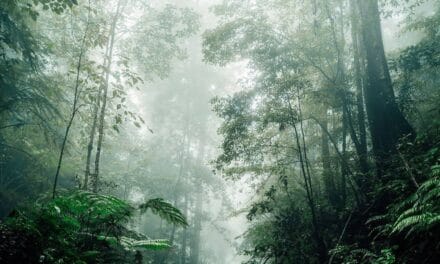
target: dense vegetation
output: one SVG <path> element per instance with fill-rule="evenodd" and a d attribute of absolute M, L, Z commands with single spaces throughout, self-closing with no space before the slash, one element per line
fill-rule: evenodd
<path fill-rule="evenodd" d="M 213 9 L 222 19 L 220 25 L 205 34 L 204 53 L 207 61 L 222 65 L 238 59 L 247 59 L 255 73 L 245 90 L 228 97 L 214 99 L 215 110 L 224 120 L 219 132 L 223 135 L 222 152 L 216 162 L 217 167 L 230 177 L 253 177 L 258 183 L 259 200 L 250 207 L 247 217 L 252 224 L 245 236 L 244 252 L 250 256 L 249 263 L 438 263 L 439 259 L 439 132 L 439 40 L 440 6 L 436 3 L 431 5 L 434 11 L 429 17 L 417 16 L 414 11 L 421 1 L 383 1 L 381 7 L 376 0 L 358 1 L 308 1 L 300 4 L 296 1 L 261 1 L 227 1 Z M 424 33 L 418 42 L 386 58 L 381 31 L 381 13 L 387 10 L 405 16 L 406 30 L 417 30 Z"/>
<path fill-rule="evenodd" d="M 221 1 L 71 0 L 2 0 L 0 9 L 0 263 L 272 263 L 440 263 L 440 2 L 425 0 L 226 0 Z M 239 227 L 241 233 L 237 238 L 223 223 L 243 214 L 248 224 Z M 400 23 L 400 37 L 389 36 L 389 23 Z M 250 193 L 233 194 L 245 184 Z M 228 248 L 235 247 L 237 258 L 229 256 Z M 247 200 L 239 209 L 235 200 Z"/>

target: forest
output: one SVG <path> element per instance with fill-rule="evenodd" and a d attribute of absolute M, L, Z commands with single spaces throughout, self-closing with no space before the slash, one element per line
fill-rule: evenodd
<path fill-rule="evenodd" d="M 440 262 L 440 1 L 436 0 L 0 0 L 0 263 L 23 264 L 153 263 L 158 264 L 434 264 Z"/>

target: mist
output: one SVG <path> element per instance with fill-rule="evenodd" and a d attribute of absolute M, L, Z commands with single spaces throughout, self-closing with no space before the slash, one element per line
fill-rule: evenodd
<path fill-rule="evenodd" d="M 170 263 L 189 264 L 324 263 L 438 263 L 440 239 L 440 103 L 440 3 L 428 0 L 167 0 L 6 0 L 0 4 L 0 263 Z"/>

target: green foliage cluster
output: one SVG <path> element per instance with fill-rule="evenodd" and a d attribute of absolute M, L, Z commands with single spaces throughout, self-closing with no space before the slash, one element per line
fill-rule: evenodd
<path fill-rule="evenodd" d="M 215 169 L 230 179 L 250 182 L 256 193 L 246 210 L 249 226 L 239 250 L 248 257 L 245 263 L 439 263 L 440 219 L 440 140 L 440 88 L 440 5 L 434 1 L 327 0 L 323 1 L 273 0 L 225 0 L 211 8 L 218 19 L 203 35 L 203 43 L 194 47 L 184 42 L 202 28 L 201 17 L 191 9 L 139 0 L 96 1 L 76 0 L 5 0 L 0 2 L 0 201 L 0 217 L 7 217 L 0 225 L 0 263 L 141 263 L 143 250 L 169 250 L 149 254 L 147 262 L 199 263 L 202 223 L 207 220 L 203 209 L 206 196 L 221 194 L 222 184 L 211 173 L 205 163 L 212 150 L 214 122 L 207 102 L 220 86 L 230 87 L 217 72 L 199 60 L 219 66 L 246 61 L 248 73 L 238 84 L 241 91 L 212 99 L 213 110 L 223 121 L 218 130 L 222 138 L 220 152 L 214 162 Z M 421 37 L 416 43 L 385 56 L 381 31 L 381 15 L 392 17 L 395 13 L 404 18 L 405 32 L 417 32 Z M 158 197 L 135 206 L 120 198 L 135 200 L 140 197 Z M 142 232 L 168 239 L 152 239 L 130 229 L 134 222 Z M 53 198 L 29 202 L 53 188 Z M 416 10 L 427 3 L 432 12 L 419 16 Z M 148 98 L 138 98 L 142 89 Z M 63 187 L 74 191 L 56 192 Z"/>
<path fill-rule="evenodd" d="M 439 97 L 438 38 L 439 4 L 429 3 L 433 11 L 427 16 L 416 17 L 412 12 L 424 1 L 383 1 L 377 14 L 362 18 L 379 1 L 311 1 L 305 2 L 260 0 L 249 2 L 230 0 L 213 7 L 215 14 L 219 16 L 219 25 L 205 32 L 203 49 L 205 61 L 221 66 L 245 59 L 253 73 L 241 84 L 242 91 L 212 101 L 214 110 L 223 121 L 218 132 L 223 136 L 221 152 L 215 161 L 216 168 L 231 179 L 246 179 L 255 185 L 256 197 L 252 205 L 247 208 L 249 224 L 241 251 L 250 258 L 247 263 L 437 263 L 440 257 L 438 253 L 439 230 L 438 185 L 439 144 L 438 137 L 440 114 L 438 104 Z M 416 31 L 422 35 L 417 43 L 389 55 L 390 59 L 380 64 L 378 43 L 382 42 L 379 13 L 385 12 L 389 7 L 407 19 L 405 31 Z M 407 118 L 415 130 L 411 136 L 392 134 L 409 128 Z M 377 123 L 386 119 L 389 113 L 393 120 L 378 128 Z M 389 74 L 388 65 L 391 71 L 391 80 L 386 86 L 381 83 Z M 379 101 L 385 96 L 387 101 L 383 107 Z M 394 99 L 399 107 L 392 108 Z"/>
<path fill-rule="evenodd" d="M 393 226 L 392 234 L 401 232 L 406 233 L 406 237 L 410 236 L 413 233 L 426 233 L 427 231 L 436 230 L 440 223 L 440 208 L 438 203 L 440 196 L 440 169 L 439 165 L 435 165 L 431 168 L 432 172 L 431 178 L 421 184 L 417 191 L 400 204 L 401 208 L 399 208 L 400 213 Z"/>
<path fill-rule="evenodd" d="M 109 263 L 138 261 L 143 258 L 195 259 L 200 246 L 201 223 L 203 219 L 202 198 L 196 194 L 204 186 L 217 184 L 207 166 L 202 163 L 204 150 L 201 146 L 198 154 L 188 150 L 188 145 L 204 145 L 209 112 L 209 78 L 196 84 L 197 74 L 216 75 L 198 61 L 199 73 L 190 72 L 191 67 L 181 66 L 189 51 L 194 54 L 196 49 L 184 41 L 200 30 L 200 16 L 190 8 L 183 7 L 179 4 L 160 3 L 156 4 L 141 0 L 90 1 L 84 0 L 8 0 L 0 2 L 0 200 L 0 217 L 7 220 L 1 227 L 8 239 L 0 243 L 3 257 L 9 252 L 21 262 Z M 151 110 L 166 108 L 167 114 L 153 114 L 147 117 L 142 106 L 133 102 L 141 96 L 140 90 L 159 101 L 151 103 Z M 164 197 L 169 203 L 162 199 L 153 199 L 139 206 L 131 206 L 119 197 L 130 200 L 133 193 L 142 197 Z M 33 204 L 34 199 L 49 189 L 53 189 L 54 200 Z M 144 249 L 172 249 L 159 253 L 142 254 L 137 251 Z M 166 239 L 155 240 L 129 230 L 134 227 L 152 236 Z M 167 85 L 152 82 L 169 76 L 174 74 Z M 197 121 L 188 118 L 201 108 L 206 109 L 196 116 Z M 23 246 L 15 248 L 9 242 L 16 243 L 22 236 Z M 183 78 L 192 79 L 191 86 L 182 82 Z M 8 216 L 15 208 L 25 208 L 12 215 Z M 105 149 L 100 160 L 97 150 Z M 175 104 L 173 98 L 159 99 L 167 96 L 179 98 Z M 192 217 L 191 222 L 187 221 L 183 214 Z M 99 166 L 104 177 L 98 178 Z M 166 117 L 166 123 L 155 118 Z M 85 191 L 63 192 L 64 189 Z M 178 64 L 178 72 L 170 71 Z M 175 207 L 183 207 L 184 214 Z M 162 89 L 149 89 L 161 85 Z M 202 96 L 194 96 L 190 90 Z M 191 120 L 189 126 L 183 120 Z M 154 136 L 155 142 L 148 141 Z"/>
<path fill-rule="evenodd" d="M 140 250 L 154 250 L 171 249 L 170 241 L 163 239 L 150 239 L 146 236 L 129 230 L 125 227 L 133 216 L 135 208 L 115 197 L 107 195 L 103 195 L 82 191 L 73 191 L 61 195 L 54 200 L 39 202 L 29 209 L 14 211 L 1 226 L 1 233 L 3 237 L 3 241 L 0 246 L 0 261 L 7 263 L 119 263 L 126 263 L 124 259 L 116 259 L 111 255 L 122 250 L 133 252 Z M 141 208 L 152 208 L 151 204 L 154 204 L 155 212 L 160 212 L 159 216 L 172 223 L 177 224 L 187 223 L 180 211 L 169 204 L 159 199 L 161 203 L 157 203 L 158 199 L 153 199 L 141 205 Z"/>
<path fill-rule="evenodd" d="M 361 249 L 351 246 L 340 245 L 331 250 L 330 252 L 334 257 L 335 262 L 347 264 L 363 263 L 380 264 L 394 264 L 398 263 L 392 249 L 388 248 L 381 250 L 379 254 L 376 254 L 366 249 Z"/>

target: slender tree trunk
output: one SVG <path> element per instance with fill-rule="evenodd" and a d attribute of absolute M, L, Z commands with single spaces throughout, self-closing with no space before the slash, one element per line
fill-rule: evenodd
<path fill-rule="evenodd" d="M 196 180 L 195 190 L 196 192 L 195 210 L 194 219 L 194 226 L 191 239 L 189 263 L 192 264 L 198 264 L 199 260 L 200 244 L 200 235 L 202 227 L 202 219 L 203 203 L 202 196 L 203 192 L 202 179 L 203 175 L 199 173 L 198 176 L 200 176 Z M 198 162 L 201 166 L 204 160 L 205 152 L 204 134 L 203 134 L 199 143 Z"/>
<path fill-rule="evenodd" d="M 200 241 L 200 235 L 202 227 L 202 219 L 203 203 L 202 198 L 201 183 L 199 191 L 200 190 L 196 195 L 195 213 L 194 218 L 194 228 L 192 237 L 191 242 L 190 260 L 189 263 L 192 264 L 197 264 L 199 263 Z"/>
<path fill-rule="evenodd" d="M 104 136 L 105 120 L 109 83 L 109 79 L 111 71 L 113 52 L 114 48 L 115 36 L 117 23 L 119 19 L 121 11 L 121 1 L 118 1 L 116 13 L 115 14 L 111 26 L 109 44 L 109 50 L 108 54 L 106 71 L 105 82 L 103 88 L 102 101 L 102 105 L 100 110 L 99 121 L 98 137 L 96 154 L 95 158 L 95 162 L 93 188 L 93 192 L 98 192 L 100 166 L 100 162 L 102 147 L 103 140 Z"/>
<path fill-rule="evenodd" d="M 91 160 L 94 143 L 96 132 L 98 121 L 98 115 L 101 103 L 102 96 L 104 84 L 103 86 L 102 80 L 97 93 L 96 100 L 93 110 L 93 116 L 92 127 L 90 132 L 89 141 L 87 147 L 86 165 L 83 189 L 86 190 L 88 189 L 88 185 L 89 179 L 91 172 Z M 107 61 L 109 50 L 109 41 L 106 46 L 105 56 L 103 64 L 105 69 L 108 65 Z M 104 70 L 102 74 L 102 79 L 104 79 L 107 71 Z"/>
<path fill-rule="evenodd" d="M 99 91 L 97 97 L 97 101 L 94 107 L 93 115 L 94 115 L 92 126 L 87 147 L 86 165 L 85 172 L 83 187 L 84 191 L 88 189 L 88 184 L 89 180 L 90 172 L 91 159 L 94 142 L 96 132 L 97 122 L 98 108 L 99 110 L 100 100 L 101 96 Z M 101 91 L 101 87 L 99 90 Z"/>
<path fill-rule="evenodd" d="M 331 167 L 329 142 L 328 135 L 325 133 L 328 129 L 328 125 L 327 108 L 325 108 L 323 112 L 323 119 L 322 123 L 323 127 L 321 129 L 321 156 L 323 172 L 324 188 L 326 194 L 329 200 L 333 200 L 332 198 L 335 193 L 335 184 Z"/>
<path fill-rule="evenodd" d="M 286 98 L 289 106 L 289 112 L 292 125 L 294 132 L 295 140 L 298 150 L 298 155 L 300 162 L 300 166 L 301 174 L 303 177 L 304 182 L 304 186 L 306 190 L 306 196 L 308 204 L 312 218 L 312 224 L 313 228 L 312 237 L 314 238 L 319 256 L 320 263 L 324 263 L 327 258 L 327 251 L 325 243 L 323 238 L 321 232 L 317 216 L 317 212 L 313 190 L 311 177 L 310 170 L 307 168 L 308 164 L 305 146 L 304 132 L 302 128 L 302 118 L 301 113 L 299 117 L 300 122 L 301 135 L 297 127 L 297 121 L 294 115 L 294 111 L 290 102 L 290 98 Z M 298 101 L 299 99 L 299 93 L 298 95 Z"/>
<path fill-rule="evenodd" d="M 60 171 L 64 154 L 66 144 L 69 134 L 71 126 L 76 115 L 77 110 L 76 107 L 76 103 L 77 99 L 74 99 L 74 104 L 72 113 L 67 125 L 64 136 L 62 144 L 58 161 L 57 166 L 53 187 L 52 194 L 52 198 L 54 199 L 56 195 L 56 190 Z"/>
<path fill-rule="evenodd" d="M 351 18 L 351 35 L 353 48 L 354 70 L 354 78 L 356 89 L 356 98 L 357 118 L 357 122 L 359 133 L 358 140 L 359 138 L 359 150 L 358 152 L 359 164 L 361 171 L 364 175 L 368 173 L 369 167 L 368 169 L 367 154 L 368 156 L 367 147 L 367 138 L 365 122 L 364 100 L 363 91 L 363 86 L 365 78 L 363 68 L 361 64 L 359 48 L 359 26 L 357 20 L 357 16 L 358 12 L 356 12 L 355 0 L 350 0 Z"/>
<path fill-rule="evenodd" d="M 183 231 L 182 238 L 182 244 L 180 252 L 180 262 L 181 264 L 185 264 L 186 262 L 187 253 L 187 249 L 188 233 L 186 227 Z M 188 217 L 188 194 L 185 193 L 184 198 L 184 202 L 183 211 L 185 216 Z"/>
<path fill-rule="evenodd" d="M 341 184 L 340 188 L 341 196 L 341 205 L 340 203 L 341 208 L 344 208 L 346 203 L 347 194 L 346 193 L 346 188 L 348 171 L 347 162 L 341 162 Z M 342 118 L 342 154 L 344 161 L 348 160 L 347 159 L 347 155 L 346 151 L 347 147 L 347 126 L 348 128 L 347 121 L 348 117 L 346 111 L 343 111 Z"/>
<path fill-rule="evenodd" d="M 188 137 L 189 131 L 188 133 L 189 127 L 188 120 L 186 120 L 184 131 L 184 136 L 182 144 L 182 148 L 180 152 L 179 159 L 179 170 L 176 183 L 174 187 L 173 198 L 173 204 L 176 208 L 177 206 L 179 192 L 178 194 L 178 188 L 180 185 L 183 179 L 183 175 L 185 170 L 186 170 L 186 161 L 189 150 L 190 141 Z M 170 243 L 173 244 L 176 234 L 176 225 L 174 224 L 173 223 L 171 232 L 169 238 Z M 161 263 L 165 263 L 168 261 L 170 252 L 168 252 L 170 251 L 166 252 L 161 260 Z M 177 260 L 176 264 L 177 262 L 178 264 L 178 258 Z"/>
<path fill-rule="evenodd" d="M 57 167 L 54 179 L 52 194 L 53 200 L 56 196 L 56 190 L 59 176 L 62 164 L 65 149 L 70 130 L 79 108 L 78 104 L 80 92 L 79 88 L 80 84 L 80 76 L 82 64 L 83 59 L 85 51 L 85 43 L 88 32 L 89 26 L 89 15 L 88 17 L 86 28 L 82 39 L 80 51 L 77 64 L 76 71 L 76 78 L 74 88 L 74 97 L 71 115 L 68 122 L 65 132 L 58 160 Z"/>
<path fill-rule="evenodd" d="M 365 88 L 365 95 L 368 118 L 374 153 L 376 160 L 378 176 L 382 175 L 385 168 L 386 161 L 390 154 L 396 154 L 398 139 L 411 133 L 414 137 L 414 131 L 407 121 L 398 107 L 396 102 L 389 71 L 385 55 L 381 30 L 381 22 L 378 4 L 378 0 L 358 0 L 360 12 L 362 35 L 366 56 L 368 79 L 368 84 Z"/>
<path fill-rule="evenodd" d="M 348 173 L 353 179 L 354 175 L 351 170 L 349 164 L 346 160 L 345 158 L 340 151 L 337 143 L 332 137 L 332 136 L 328 130 L 326 130 L 319 120 L 312 116 L 311 119 L 315 121 L 327 135 L 329 140 L 331 143 L 335 151 L 341 162 L 342 163 L 346 163 L 345 164 Z M 361 202 L 361 198 L 364 200 L 364 197 L 361 197 L 363 195 L 359 191 L 358 187 L 355 182 L 352 181 L 354 180 L 349 180 L 348 182 L 352 188 L 354 197 L 355 197 L 356 203 L 359 207 L 362 203 Z M 339 165 L 340 163 L 336 163 L 336 165 Z"/>

